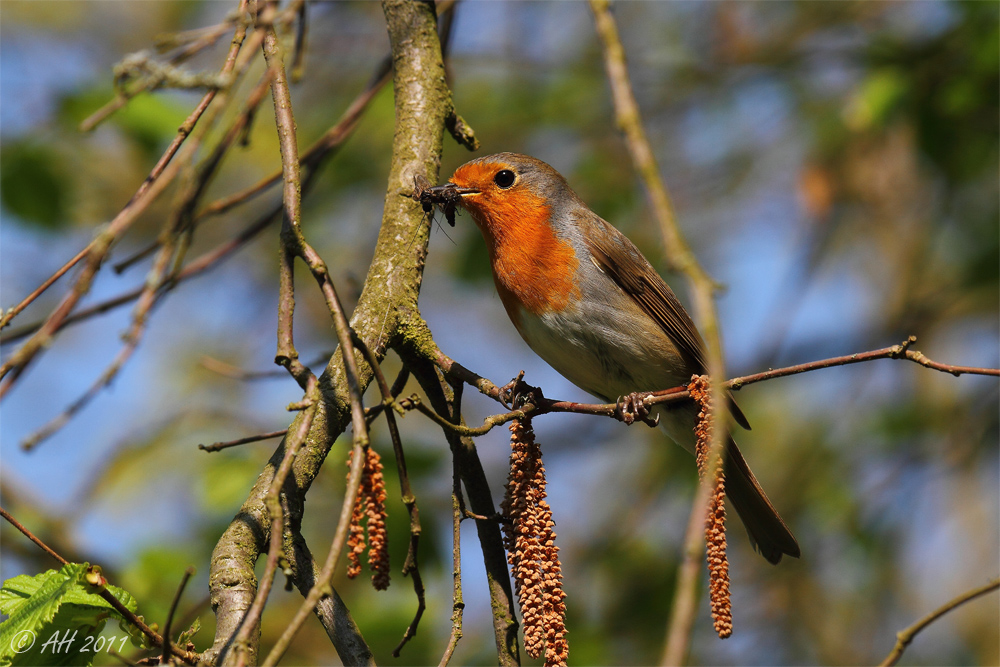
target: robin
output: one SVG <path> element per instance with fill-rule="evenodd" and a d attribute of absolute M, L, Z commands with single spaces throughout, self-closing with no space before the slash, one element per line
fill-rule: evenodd
<path fill-rule="evenodd" d="M 573 384 L 608 403 L 639 390 L 656 390 L 687 384 L 692 376 L 706 373 L 704 343 L 693 322 L 668 285 L 627 237 L 588 208 L 556 170 L 538 159 L 514 153 L 501 153 L 472 160 L 457 169 L 447 185 L 429 189 L 452 206 L 456 203 L 470 212 L 487 244 L 496 289 L 512 323 L 531 349 Z M 754 546 L 769 562 L 777 564 L 784 554 L 799 558 L 799 545 L 759 485 L 733 439 L 728 436 L 724 462 L 727 495 L 745 525 Z M 697 407 L 654 408 L 669 438 L 694 453 Z M 730 399 L 731 412 L 739 424 L 749 430 L 747 419 Z"/>

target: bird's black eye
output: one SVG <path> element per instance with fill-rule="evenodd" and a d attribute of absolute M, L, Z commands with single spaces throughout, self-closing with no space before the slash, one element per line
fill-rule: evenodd
<path fill-rule="evenodd" d="M 493 179 L 497 186 L 501 188 L 506 189 L 510 187 L 514 184 L 516 177 L 515 173 L 511 170 L 505 169 L 498 172 Z"/>

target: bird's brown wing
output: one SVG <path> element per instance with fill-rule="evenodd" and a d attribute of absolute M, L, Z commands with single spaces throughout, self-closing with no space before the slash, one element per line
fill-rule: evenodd
<path fill-rule="evenodd" d="M 704 351 L 704 343 L 692 320 L 673 292 L 630 240 L 603 219 L 597 218 L 604 228 L 603 233 L 589 235 L 585 242 L 597 267 L 607 275 L 648 315 L 653 318 L 677 346 L 693 374 L 704 374 L 707 366 Z M 745 430 L 751 428 L 745 416 L 730 396 L 728 403 L 734 418 Z"/>

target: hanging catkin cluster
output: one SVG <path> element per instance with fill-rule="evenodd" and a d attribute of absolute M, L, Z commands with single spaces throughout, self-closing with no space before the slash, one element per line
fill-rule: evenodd
<path fill-rule="evenodd" d="M 510 469 L 505 498 L 500 508 L 508 521 L 504 523 L 504 540 L 513 574 L 523 622 L 525 649 L 529 656 L 536 659 L 544 653 L 546 667 L 566 664 L 568 653 L 565 625 L 565 594 L 562 589 L 562 577 L 551 511 L 546 500 L 546 483 L 540 448 L 535 441 L 530 419 L 512 421 Z"/>
<path fill-rule="evenodd" d="M 360 574 L 362 568 L 360 558 L 366 547 L 365 530 L 362 526 L 362 518 L 367 517 L 367 540 L 369 547 L 368 565 L 372 573 L 372 584 L 376 590 L 386 590 L 390 581 L 385 508 L 386 493 L 380 457 L 373 448 L 368 448 L 365 464 L 354 507 L 348 540 L 348 554 L 349 564 L 347 573 L 349 578 L 355 578 Z M 353 449 L 346 464 L 350 467 L 353 454 Z"/>
<path fill-rule="evenodd" d="M 728 561 L 726 551 L 725 514 L 724 499 L 725 493 L 723 468 L 719 464 L 714 481 L 714 490 L 710 499 L 705 525 L 706 555 L 709 574 L 709 592 L 714 627 L 720 638 L 728 638 L 732 632 L 732 619 L 729 583 Z M 711 413 L 712 405 L 709 382 L 707 376 L 694 376 L 688 387 L 692 397 L 700 406 L 696 430 L 696 458 L 701 477 L 705 477 L 712 437 Z"/>

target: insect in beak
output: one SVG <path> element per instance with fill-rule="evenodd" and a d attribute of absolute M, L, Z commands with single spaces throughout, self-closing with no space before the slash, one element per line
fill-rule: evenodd
<path fill-rule="evenodd" d="M 474 194 L 478 194 L 480 190 L 468 187 L 462 187 L 450 182 L 429 188 L 425 191 L 431 194 L 435 197 L 441 197 L 450 198 L 456 195 L 463 196 Z"/>
<path fill-rule="evenodd" d="M 479 189 L 458 186 L 450 182 L 442 185 L 427 187 L 426 180 L 418 178 L 415 182 L 415 187 L 412 197 L 421 204 L 425 213 L 431 213 L 435 204 L 440 205 L 450 226 L 455 227 L 455 207 L 460 203 L 463 196 L 480 193 Z"/>

